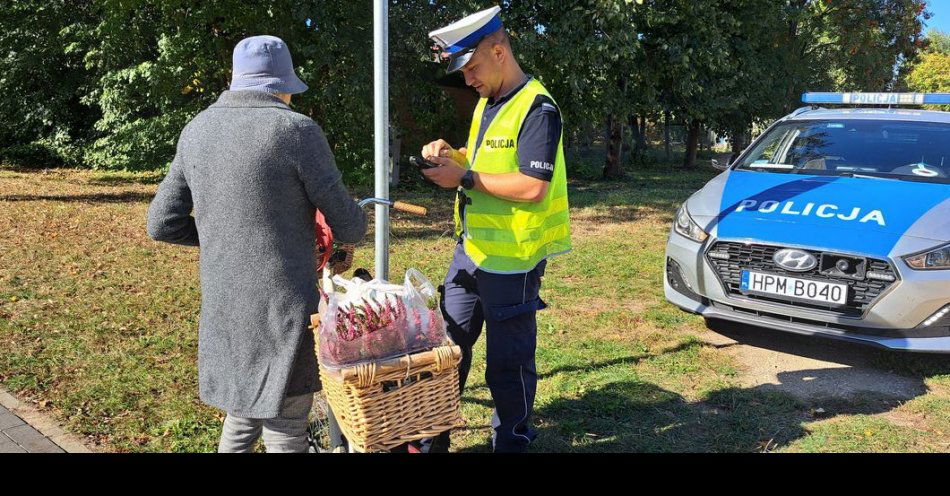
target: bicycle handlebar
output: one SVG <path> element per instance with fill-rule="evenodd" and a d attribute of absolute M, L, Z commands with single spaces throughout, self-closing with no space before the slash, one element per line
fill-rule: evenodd
<path fill-rule="evenodd" d="M 427 215 L 427 208 L 400 201 L 393 201 L 380 198 L 367 198 L 360 201 L 358 204 L 361 208 L 371 203 L 385 205 L 397 210 L 421 216 Z"/>

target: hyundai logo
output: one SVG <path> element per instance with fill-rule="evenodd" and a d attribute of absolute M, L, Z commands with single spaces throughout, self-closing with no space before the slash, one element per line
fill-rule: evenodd
<path fill-rule="evenodd" d="M 789 271 L 804 272 L 812 269 L 816 267 L 818 263 L 816 257 L 804 251 L 795 249 L 781 249 L 773 255 L 773 261 L 780 267 Z"/>

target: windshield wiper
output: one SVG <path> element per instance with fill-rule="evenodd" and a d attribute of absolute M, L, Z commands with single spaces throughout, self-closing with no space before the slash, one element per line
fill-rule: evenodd
<path fill-rule="evenodd" d="M 789 173 L 796 174 L 803 174 L 820 176 L 856 178 L 879 179 L 898 179 L 893 175 L 881 173 L 879 174 L 872 173 L 868 174 L 852 172 L 853 171 L 842 171 L 819 169 L 809 169 L 797 168 Z"/>
<path fill-rule="evenodd" d="M 741 166 L 749 170 L 756 170 L 777 173 L 794 173 L 794 166 L 783 164 L 759 163 L 761 164 L 748 164 Z"/>
<path fill-rule="evenodd" d="M 839 174 L 835 174 L 842 177 L 857 178 L 862 178 L 879 179 L 890 180 L 899 179 L 898 177 L 878 175 L 872 175 L 862 174 L 850 172 L 843 172 Z"/>
<path fill-rule="evenodd" d="M 950 183 L 950 178 L 932 177 L 925 177 L 900 174 L 880 173 L 876 175 L 857 174 L 849 172 L 841 173 L 841 177 L 864 178 L 905 181 L 912 182 L 925 182 L 946 183 Z"/>

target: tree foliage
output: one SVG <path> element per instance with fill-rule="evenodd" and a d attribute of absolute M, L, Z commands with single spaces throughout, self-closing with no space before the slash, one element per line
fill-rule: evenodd
<path fill-rule="evenodd" d="M 929 52 L 933 52 L 946 54 L 950 54 L 950 35 L 946 34 L 939 30 L 931 29 L 927 35 L 927 47 L 925 51 Z"/>
<path fill-rule="evenodd" d="M 295 109 L 314 118 L 325 128 L 341 167 L 351 180 L 367 180 L 372 169 L 372 10 L 368 4 L 311 0 L 240 1 L 236 0 L 9 0 L 0 5 L 0 144 L 4 158 L 16 147 L 45 150 L 62 163 L 112 169 L 152 169 L 167 165 L 181 127 L 229 86 L 232 48 L 243 37 L 259 34 L 278 35 L 289 44 L 299 73 L 311 90 L 294 97 Z M 562 109 L 567 145 L 583 145 L 599 135 L 608 139 L 608 177 L 621 174 L 623 127 L 666 116 L 689 127 L 691 139 L 702 128 L 741 137 L 752 125 L 779 117 L 798 105 L 801 92 L 808 90 L 889 90 L 905 84 L 928 89 L 947 73 L 941 58 L 929 54 L 919 58 L 918 51 L 938 52 L 947 45 L 945 35 L 921 36 L 922 23 L 929 17 L 922 0 L 511 0 L 503 3 L 503 17 L 522 65 L 549 87 Z M 489 5 L 481 0 L 390 0 L 390 74 L 392 134 L 406 150 L 469 125 L 458 120 L 451 101 L 434 81 L 444 73 L 433 58 L 426 32 Z"/>
<path fill-rule="evenodd" d="M 950 93 L 950 37 L 938 31 L 933 31 L 928 34 L 929 43 L 926 52 L 922 54 L 917 62 L 907 76 L 906 81 L 908 88 L 915 92 L 930 93 Z M 938 110 L 950 111 L 950 105 L 934 105 L 926 107 Z"/>
<path fill-rule="evenodd" d="M 65 162 L 75 165 L 81 162 L 80 144 L 90 137 L 92 125 L 98 118 L 98 109 L 83 104 L 83 97 L 91 90 L 94 81 L 84 65 L 82 52 L 77 49 L 76 34 L 86 29 L 93 20 L 91 2 L 82 0 L 31 0 L 6 3 L 0 8 L 0 122 L 0 147 L 4 147 L 3 156 L 9 156 L 12 148 L 35 151 L 39 159 Z"/>

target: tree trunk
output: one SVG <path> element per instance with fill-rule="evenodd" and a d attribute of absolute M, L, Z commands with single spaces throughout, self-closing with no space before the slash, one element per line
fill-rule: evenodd
<path fill-rule="evenodd" d="M 630 114 L 628 117 L 628 125 L 631 130 L 631 141 L 630 150 L 631 160 L 635 162 L 640 160 L 645 150 L 645 139 L 641 131 L 641 127 L 638 123 L 638 118 L 636 114 Z"/>
<path fill-rule="evenodd" d="M 665 149 L 666 157 L 667 161 L 671 161 L 672 157 L 671 148 L 670 134 L 669 121 L 670 117 L 670 113 L 668 110 L 664 112 L 664 135 Z"/>
<path fill-rule="evenodd" d="M 395 188 L 399 185 L 400 175 L 400 164 L 399 160 L 401 156 L 401 139 L 395 134 L 394 129 L 390 128 L 391 133 L 390 150 L 390 162 L 391 166 L 390 177 L 390 187 Z"/>
<path fill-rule="evenodd" d="M 695 166 L 699 136 L 701 128 L 701 124 L 697 119 L 689 123 L 687 137 L 685 145 L 686 146 L 683 165 L 686 168 L 694 168 Z"/>
<path fill-rule="evenodd" d="M 603 172 L 604 179 L 618 178 L 622 176 L 621 162 L 622 152 L 622 136 L 623 124 L 621 119 L 613 115 L 609 115 L 607 123 L 609 136 L 607 146 L 606 162 Z"/>
<path fill-rule="evenodd" d="M 631 138 L 630 143 L 628 148 L 631 150 L 631 156 L 635 155 L 638 147 L 638 133 L 637 116 L 634 114 L 629 114 L 627 117 L 627 125 L 631 130 Z"/>
<path fill-rule="evenodd" d="M 645 115 L 639 118 L 638 143 L 639 151 L 641 158 L 644 156 L 649 148 L 648 142 L 646 136 L 646 128 L 647 118 Z"/>
<path fill-rule="evenodd" d="M 732 155 L 730 156 L 729 163 L 733 163 L 738 157 L 744 148 L 743 140 L 744 142 L 745 131 L 737 131 L 733 133 L 731 141 Z"/>

